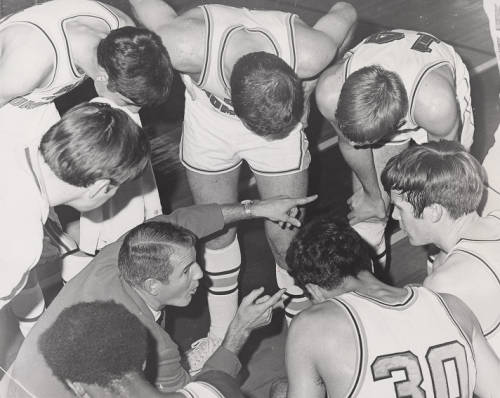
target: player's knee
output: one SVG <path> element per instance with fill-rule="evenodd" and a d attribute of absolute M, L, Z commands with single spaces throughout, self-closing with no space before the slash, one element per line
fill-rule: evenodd
<path fill-rule="evenodd" d="M 233 242 L 234 242 L 236 235 L 236 229 L 232 228 L 224 232 L 224 233 L 217 236 L 206 243 L 206 248 L 213 250 L 223 249 L 224 248 L 228 246 Z"/>

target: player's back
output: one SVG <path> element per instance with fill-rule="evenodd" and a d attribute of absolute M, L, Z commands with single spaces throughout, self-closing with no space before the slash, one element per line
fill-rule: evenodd
<path fill-rule="evenodd" d="M 473 397 L 476 369 L 470 341 L 467 335 L 458 325 L 442 298 L 424 287 L 407 287 L 408 293 L 404 299 L 396 303 L 388 303 L 356 292 L 344 294 L 332 300 L 343 308 L 353 324 L 357 334 L 358 350 L 357 366 L 349 392 L 346 396 L 362 398 L 382 397 L 386 398 L 397 397 Z"/>

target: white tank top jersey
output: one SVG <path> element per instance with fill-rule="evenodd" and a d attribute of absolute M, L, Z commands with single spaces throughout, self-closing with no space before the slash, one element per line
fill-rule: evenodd
<path fill-rule="evenodd" d="M 263 11 L 219 5 L 204 5 L 200 7 L 203 12 L 206 27 L 205 36 L 204 64 L 198 81 L 193 83 L 204 91 L 212 106 L 220 112 L 235 117 L 230 98 L 230 88 L 229 77 L 224 75 L 223 66 L 223 61 L 227 47 L 227 42 L 234 33 L 243 30 L 261 35 L 269 41 L 274 49 L 274 53 L 283 60 L 296 72 L 297 60 L 295 40 L 295 31 L 294 22 L 297 15 L 278 11 Z M 184 75 L 185 79 L 190 77 Z"/>
<path fill-rule="evenodd" d="M 480 314 L 476 314 L 488 342 L 499 358 L 500 356 L 500 308 L 497 304 L 500 299 L 500 211 L 494 211 L 486 217 L 490 220 L 490 224 L 486 230 L 482 229 L 477 233 L 477 239 L 471 238 L 474 234 L 472 230 L 468 230 L 468 234 L 467 238 L 462 238 L 447 255 L 447 258 L 457 253 L 465 254 L 473 257 L 481 263 L 485 268 L 489 277 L 496 281 L 497 287 L 496 295 L 497 301 L 493 297 L 491 305 L 485 308 L 490 315 L 490 319 L 486 322 Z M 475 285 L 480 286 L 476 279 Z M 479 276 L 476 272 L 475 277 Z M 481 294 L 478 290 L 477 295 Z"/>
<path fill-rule="evenodd" d="M 398 303 L 389 304 L 380 300 L 354 292 L 345 294 L 331 300 L 342 308 L 352 323 L 357 335 L 358 345 L 357 371 L 346 397 L 367 398 L 381 397 L 388 398 L 410 397 L 415 398 L 468 397 L 472 398 L 476 375 L 475 361 L 469 338 L 454 319 L 444 301 L 437 295 L 424 287 L 408 286 L 406 297 Z"/>
<path fill-rule="evenodd" d="M 432 35 L 427 33 L 401 29 L 384 31 L 371 35 L 344 55 L 344 80 L 352 73 L 366 66 L 379 65 L 385 69 L 397 73 L 400 77 L 408 94 L 408 113 L 405 119 L 405 123 L 399 130 L 415 130 L 419 127 L 413 118 L 415 103 L 415 94 L 424 77 L 434 70 L 445 65 L 449 67 L 458 85 L 458 81 L 466 71 L 462 71 L 462 61 L 453 48 Z M 391 142 L 397 142 L 407 139 L 404 134 L 395 138 Z M 460 70 L 457 77 L 457 64 Z"/>
<path fill-rule="evenodd" d="M 82 82 L 86 76 L 78 71 L 70 55 L 70 48 L 65 27 L 68 22 L 80 16 L 91 17 L 104 21 L 108 25 L 110 30 L 120 28 L 120 21 L 117 15 L 105 5 L 99 2 L 90 0 L 53 0 L 42 4 L 31 7 L 6 17 L 0 23 L 0 30 L 15 24 L 23 24 L 32 26 L 37 29 L 49 40 L 53 47 L 55 62 L 51 80 L 46 86 L 35 90 L 31 93 L 11 100 L 9 104 L 15 107 L 30 109 L 52 102 L 56 98 L 68 92 Z"/>

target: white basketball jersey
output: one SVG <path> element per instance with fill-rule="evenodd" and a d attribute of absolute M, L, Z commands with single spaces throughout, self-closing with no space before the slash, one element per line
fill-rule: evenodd
<path fill-rule="evenodd" d="M 467 238 L 462 238 L 449 252 L 447 258 L 457 253 L 465 254 L 473 257 L 483 265 L 486 272 L 485 275 L 495 281 L 497 288 L 491 291 L 477 290 L 477 295 L 491 297 L 491 305 L 483 309 L 486 313 L 475 313 L 478 319 L 484 334 L 487 340 L 494 351 L 500 358 L 500 306 L 496 304 L 500 302 L 500 209 L 491 213 L 486 217 L 490 223 L 487 227 L 482 229 L 476 233 L 472 230 L 467 230 Z M 479 273 L 475 273 L 476 280 L 475 285 L 478 285 L 477 280 Z M 483 319 L 487 316 L 488 319 Z"/>
<path fill-rule="evenodd" d="M 234 116 L 234 112 L 231 102 L 229 77 L 224 75 L 223 62 L 228 41 L 234 33 L 243 30 L 261 35 L 274 47 L 274 54 L 281 58 L 295 71 L 297 66 L 294 22 L 297 15 L 278 11 L 266 11 L 252 10 L 221 5 L 212 4 L 200 6 L 204 16 L 206 29 L 205 37 L 206 39 L 204 64 L 198 81 L 193 83 L 199 88 L 203 90 L 209 104 L 215 109 L 224 114 Z M 192 80 L 184 74 L 183 79 Z"/>
<path fill-rule="evenodd" d="M 68 92 L 82 82 L 86 75 L 79 72 L 73 62 L 70 52 L 70 45 L 68 41 L 66 30 L 66 24 L 79 16 L 92 17 L 105 22 L 110 30 L 120 27 L 120 21 L 117 15 L 102 3 L 90 0 L 53 0 L 42 4 L 30 7 L 17 13 L 6 17 L 0 22 L 0 31 L 15 24 L 22 24 L 31 26 L 36 29 L 52 43 L 55 64 L 50 82 L 44 87 L 36 89 L 31 93 L 11 100 L 9 104 L 15 107 L 26 109 L 31 109 L 51 102 L 56 98 Z"/>
<path fill-rule="evenodd" d="M 119 27 L 119 19 L 107 6 L 96 1 L 86 0 L 53 0 L 48 2 L 28 8 L 15 14 L 9 15 L 0 21 L 0 31 L 12 25 L 20 24 L 31 26 L 48 39 L 52 45 L 54 65 L 50 82 L 44 87 L 39 88 L 28 94 L 15 98 L 0 108 L 0 141 L 4 144 L 10 144 L 23 147 L 38 141 L 43 134 L 61 118 L 53 102 L 58 97 L 70 91 L 82 82 L 86 76 L 78 71 L 70 55 L 70 45 L 67 39 L 66 24 L 73 19 L 79 16 L 93 17 L 105 22 L 111 30 Z"/>
<path fill-rule="evenodd" d="M 355 292 L 344 294 L 332 300 L 343 308 L 353 324 L 358 340 L 358 367 L 347 397 L 366 398 L 399 398 L 404 397 L 421 398 L 444 398 L 453 397 L 472 398 L 476 375 L 475 364 L 471 344 L 468 337 L 455 321 L 443 300 L 438 295 L 423 287 L 407 287 L 408 295 L 398 303 L 388 303 Z"/>
<path fill-rule="evenodd" d="M 408 97 L 408 112 L 403 126 L 399 130 L 417 130 L 418 126 L 413 117 L 415 105 L 415 95 L 423 79 L 432 71 L 443 66 L 448 66 L 453 75 L 456 85 L 457 96 L 462 113 L 461 117 L 464 131 L 462 142 L 466 148 L 470 148 L 474 128 L 470 104 L 470 90 L 468 73 L 459 56 L 452 47 L 433 36 L 427 33 L 400 29 L 376 33 L 368 37 L 355 47 L 344 55 L 344 79 L 354 72 L 366 66 L 379 65 L 385 69 L 398 74 L 404 84 Z M 413 136 L 409 133 L 399 136 L 391 141 L 395 142 L 402 141 Z M 420 143 L 427 140 L 419 137 L 415 140 Z"/>

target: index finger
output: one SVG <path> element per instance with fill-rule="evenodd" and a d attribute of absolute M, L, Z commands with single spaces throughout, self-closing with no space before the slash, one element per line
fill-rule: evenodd
<path fill-rule="evenodd" d="M 301 206 L 305 205 L 314 201 L 318 198 L 318 195 L 316 194 L 312 195 L 307 197 L 301 198 L 296 199 L 296 204 L 297 206 Z"/>
<path fill-rule="evenodd" d="M 265 307 L 262 309 L 265 310 L 271 307 L 273 308 L 278 305 L 278 304 L 281 300 L 284 293 L 285 293 L 286 289 L 281 289 L 278 291 L 266 301 L 258 305 Z"/>

